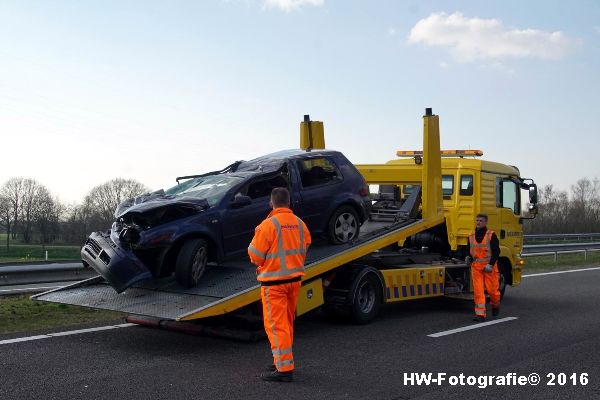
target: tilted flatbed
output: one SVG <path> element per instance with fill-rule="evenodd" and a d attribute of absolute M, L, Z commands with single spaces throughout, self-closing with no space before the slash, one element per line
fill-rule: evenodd
<path fill-rule="evenodd" d="M 213 266 L 209 268 L 200 283 L 195 288 L 184 288 L 176 283 L 172 277 L 148 281 L 136 285 L 119 294 L 99 276 L 33 296 L 35 300 L 117 311 L 132 314 L 178 321 L 190 320 L 225 314 L 260 300 L 260 284 L 256 281 L 255 266 L 245 259 Z M 391 223 L 367 221 L 362 227 L 360 236 L 353 243 L 340 245 L 318 244 L 310 248 L 307 255 L 305 282 L 347 263 L 356 260 L 377 250 L 403 240 L 415 233 L 439 223 L 439 221 L 425 221 L 411 218 Z"/>

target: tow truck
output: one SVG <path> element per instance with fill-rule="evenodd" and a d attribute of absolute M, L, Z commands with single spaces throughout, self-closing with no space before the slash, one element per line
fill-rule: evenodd
<path fill-rule="evenodd" d="M 370 186 L 377 189 L 372 193 L 373 210 L 357 239 L 349 243 L 338 245 L 317 242 L 309 249 L 296 312 L 298 316 L 321 307 L 329 314 L 349 317 L 357 323 L 364 324 L 374 320 L 382 304 L 425 298 L 447 296 L 472 299 L 470 268 L 463 262 L 467 252 L 467 238 L 473 227 L 475 215 L 481 212 L 489 214 L 489 227 L 498 233 L 501 251 L 499 261 L 500 289 L 503 296 L 507 285 L 519 285 L 525 261 L 521 258 L 524 220 L 535 217 L 537 210 L 537 188 L 533 180 L 521 178 L 517 167 L 479 159 L 483 152 L 476 150 L 460 150 L 440 151 L 439 117 L 427 107 L 423 120 L 423 149 L 419 151 L 398 151 L 398 159 L 382 164 L 360 164 L 356 166 Z M 151 280 L 137 284 L 119 294 L 99 276 L 33 296 L 35 300 L 117 311 L 136 316 L 171 322 L 192 321 L 255 309 L 260 299 L 260 287 L 255 275 L 255 267 L 245 258 L 209 268 L 201 282 L 194 288 L 180 287 L 172 277 Z M 323 123 L 305 118 L 300 125 L 300 147 L 307 151 L 325 148 Z"/>

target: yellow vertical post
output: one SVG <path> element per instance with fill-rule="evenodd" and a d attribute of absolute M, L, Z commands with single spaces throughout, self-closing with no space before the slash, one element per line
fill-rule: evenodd
<path fill-rule="evenodd" d="M 436 218 L 443 215 L 443 202 L 441 178 L 441 161 L 440 142 L 439 119 L 438 115 L 433 115 L 431 108 L 426 108 L 426 114 L 423 118 L 424 123 L 423 132 L 423 145 L 422 192 L 422 213 L 423 219 Z"/>
<path fill-rule="evenodd" d="M 304 120 L 300 124 L 300 148 L 304 150 L 319 149 L 325 149 L 324 130 L 323 121 L 311 121 L 309 115 L 305 115 Z"/>

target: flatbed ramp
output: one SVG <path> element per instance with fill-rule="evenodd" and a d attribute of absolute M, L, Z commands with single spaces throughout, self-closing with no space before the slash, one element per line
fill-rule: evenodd
<path fill-rule="evenodd" d="M 132 314 L 170 320 L 188 320 L 221 315 L 260 300 L 260 286 L 256 280 L 255 266 L 245 260 L 239 260 L 209 267 L 200 282 L 195 288 L 184 288 L 176 283 L 173 277 L 148 281 L 136 285 L 119 294 L 99 276 L 70 285 L 33 296 L 34 300 L 116 311 Z M 368 221 L 361 227 L 361 233 L 358 239 L 352 243 L 340 245 L 316 244 L 310 247 L 307 256 L 305 281 L 322 274 L 338 266 L 348 263 L 407 237 L 438 222 L 427 222 L 416 219 L 408 219 L 392 223 Z"/>

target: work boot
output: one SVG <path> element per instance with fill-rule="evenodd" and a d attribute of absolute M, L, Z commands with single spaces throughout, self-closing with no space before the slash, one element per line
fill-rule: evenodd
<path fill-rule="evenodd" d="M 500 311 L 500 307 L 498 306 L 494 307 L 492 307 L 492 316 L 495 317 L 499 316 Z"/>
<path fill-rule="evenodd" d="M 268 372 L 272 372 L 276 371 L 276 368 L 274 364 L 271 364 L 267 366 L 265 370 Z"/>
<path fill-rule="evenodd" d="M 476 315 L 475 317 L 474 315 L 473 321 L 478 322 L 485 322 L 486 318 L 483 316 Z"/>
<path fill-rule="evenodd" d="M 262 374 L 261 379 L 265 381 L 282 382 L 292 382 L 293 380 L 293 371 L 283 372 L 281 372 L 276 370 L 268 374 L 263 375 Z"/>

